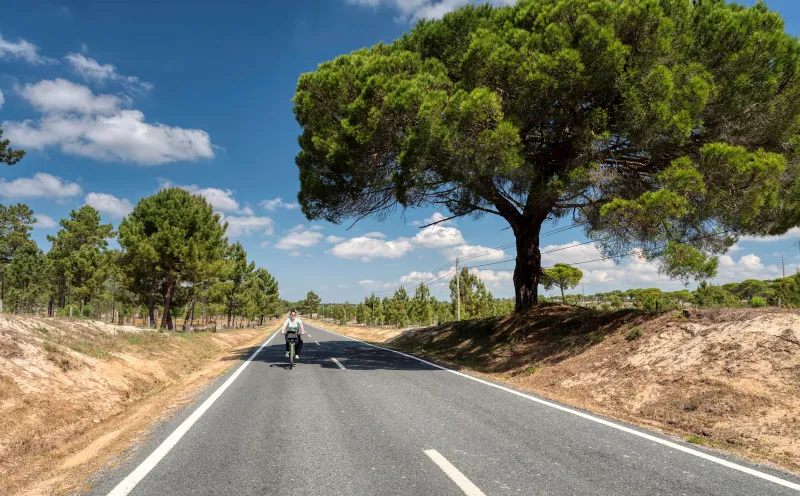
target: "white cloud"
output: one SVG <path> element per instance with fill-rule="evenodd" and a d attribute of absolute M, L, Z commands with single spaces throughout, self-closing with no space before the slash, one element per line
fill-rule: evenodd
<path fill-rule="evenodd" d="M 341 237 L 337 236 L 330 235 L 325 238 L 326 242 L 334 244 L 337 244 L 343 242 L 346 238 Z"/>
<path fill-rule="evenodd" d="M 5 39 L 0 33 L 0 58 L 20 59 L 32 64 L 36 65 L 54 62 L 52 59 L 39 55 L 37 46 L 23 39 L 19 39 L 15 42 Z"/>
<path fill-rule="evenodd" d="M 418 220 L 412 221 L 412 225 L 418 226 L 432 224 L 430 223 L 438 222 L 444 225 L 452 224 L 454 222 L 451 220 L 443 220 L 447 218 L 439 212 L 434 212 L 431 216 L 427 218 L 422 221 Z"/>
<path fill-rule="evenodd" d="M 143 91 L 149 91 L 154 87 L 151 83 L 144 82 L 135 76 L 124 76 L 119 73 L 114 65 L 110 64 L 100 64 L 97 60 L 90 58 L 78 53 L 69 53 L 65 58 L 72 67 L 74 71 L 86 80 L 102 84 L 108 81 L 120 82 L 128 88 Z"/>
<path fill-rule="evenodd" d="M 361 237 L 372 238 L 380 239 L 384 239 L 388 236 L 380 232 L 374 231 L 376 232 L 369 232 L 365 234 L 361 235 Z"/>
<path fill-rule="evenodd" d="M 271 242 L 267 241 L 262 241 L 259 246 L 261 247 L 259 248 L 266 248 L 270 246 L 271 246 Z"/>
<path fill-rule="evenodd" d="M 0 107 L 1 109 L 5 101 L 4 98 L 3 92 L 1 90 L 0 93 Z"/>
<path fill-rule="evenodd" d="M 498 261 L 506 259 L 506 255 L 503 250 L 475 245 L 466 245 L 466 244 L 445 249 L 441 252 L 448 260 L 452 261 L 458 258 L 469 260 L 465 262 L 467 265 L 482 261 Z"/>
<path fill-rule="evenodd" d="M 467 244 L 461 233 L 456 227 L 447 227 L 440 224 L 427 227 L 419 231 L 412 240 L 416 245 L 428 248 L 439 248 Z"/>
<path fill-rule="evenodd" d="M 362 237 L 357 237 L 335 245 L 330 251 L 336 257 L 347 259 L 359 259 L 363 261 L 368 261 L 374 258 L 386 258 L 395 259 L 400 257 L 413 250 L 413 245 L 407 238 L 398 238 L 397 240 L 387 241 L 381 239 Z"/>
<path fill-rule="evenodd" d="M 35 197 L 57 199 L 59 200 L 80 195 L 83 191 L 77 183 L 65 181 L 58 177 L 45 173 L 37 173 L 31 178 L 19 178 L 10 182 L 0 178 L 0 196 L 8 198 L 22 198 Z"/>
<path fill-rule="evenodd" d="M 261 217 L 253 215 L 225 215 L 221 213 L 220 223 L 228 222 L 227 234 L 231 237 L 238 237 L 249 236 L 262 231 L 266 235 L 272 235 L 274 232 L 274 221 L 269 217 Z"/>
<path fill-rule="evenodd" d="M 99 212 L 108 214 L 113 217 L 120 218 L 127 216 L 133 209 L 132 203 L 126 199 L 120 199 L 112 195 L 103 193 L 95 193 L 93 192 L 86 195 L 85 200 L 86 204 L 98 210 Z"/>
<path fill-rule="evenodd" d="M 299 207 L 299 203 L 288 203 L 284 201 L 279 197 L 276 198 L 262 201 L 260 204 L 263 208 L 269 211 L 274 211 L 280 208 L 291 210 L 295 209 Z"/>
<path fill-rule="evenodd" d="M 477 276 L 486 286 L 488 288 L 495 291 L 499 290 L 500 291 L 513 294 L 513 271 L 504 271 L 482 270 L 475 268 L 470 269 L 470 273 Z"/>
<path fill-rule="evenodd" d="M 217 210 L 227 213 L 236 213 L 240 210 L 238 201 L 233 198 L 233 191 L 229 190 L 224 190 L 217 188 L 201 188 L 196 185 L 184 185 L 178 187 L 196 195 L 202 196 L 213 207 Z"/>
<path fill-rule="evenodd" d="M 782 272 L 780 266 L 776 264 L 765 265 L 759 256 L 751 253 L 740 257 L 737 262 L 729 255 L 724 255 L 719 258 L 719 268 L 717 277 L 712 280 L 716 283 L 740 282 L 747 279 L 757 279 L 761 280 L 778 278 L 782 276 Z M 787 273 L 794 273 L 792 271 L 787 270 Z"/>
<path fill-rule="evenodd" d="M 429 19 L 436 19 L 440 18 L 445 14 L 458 8 L 471 3 L 485 3 L 484 0 L 376 0 L 346 0 L 350 3 L 358 5 L 371 7 L 386 6 L 393 8 L 399 12 L 402 19 L 412 21 L 424 18 Z M 514 4 L 516 0 L 491 0 L 487 2 L 497 6 Z"/>
<path fill-rule="evenodd" d="M 215 156 L 208 133 L 202 130 L 167 126 L 161 123 L 149 124 L 144 121 L 144 115 L 141 111 L 122 108 L 127 102 L 114 95 L 96 95 L 89 88 L 61 79 L 52 81 L 47 80 L 18 89 L 21 95 L 44 115 L 39 120 L 7 121 L 2 125 L 11 140 L 19 147 L 42 150 L 48 147 L 58 146 L 63 153 L 108 161 L 134 162 L 140 165 L 157 165 L 178 161 L 194 161 Z"/>
<path fill-rule="evenodd" d="M 789 240 L 793 240 L 800 239 L 800 227 L 795 227 L 790 229 L 787 233 L 779 236 L 770 236 L 762 237 L 746 236 L 741 238 L 740 241 L 748 241 L 762 243 L 777 242 Z"/>
<path fill-rule="evenodd" d="M 122 98 L 112 95 L 96 95 L 87 87 L 62 79 L 44 80 L 17 88 L 17 92 L 40 112 L 47 113 L 67 113 L 74 112 L 82 114 L 99 114 L 108 115 L 116 113 L 123 104 Z"/>
<path fill-rule="evenodd" d="M 50 229 L 55 227 L 59 224 L 55 220 L 48 216 L 44 214 L 35 214 L 34 216 L 37 221 L 34 225 L 34 228 L 41 229 Z"/>
<path fill-rule="evenodd" d="M 289 253 L 289 256 L 294 257 L 299 257 L 303 255 L 298 251 L 293 251 Z"/>
<path fill-rule="evenodd" d="M 405 275 L 400 278 L 400 283 L 403 284 L 415 283 L 417 285 L 422 281 L 429 281 L 435 278 L 434 274 L 431 272 L 421 272 L 413 271 L 406 275 Z"/>
<path fill-rule="evenodd" d="M 275 244 L 275 248 L 283 250 L 296 250 L 300 248 L 309 248 L 315 246 L 323 239 L 324 235 L 313 228 L 307 229 L 301 224 L 291 229 L 290 232 L 278 240 Z"/>
<path fill-rule="evenodd" d="M 366 291 L 383 291 L 396 288 L 397 284 L 393 283 L 377 281 L 369 279 L 359 280 L 359 285 L 363 287 Z"/>

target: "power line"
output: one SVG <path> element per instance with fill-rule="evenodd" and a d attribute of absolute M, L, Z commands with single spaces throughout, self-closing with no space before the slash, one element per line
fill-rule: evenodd
<path fill-rule="evenodd" d="M 569 265 L 578 265 L 602 261 L 629 257 L 637 254 L 650 252 L 663 249 L 667 246 L 665 244 L 661 246 L 648 249 L 637 249 L 625 254 L 614 256 L 605 256 L 598 259 L 575 262 Z M 697 237 L 679 243 L 684 244 L 689 242 L 729 233 L 733 230 L 728 230 Z M 551 253 L 568 249 L 595 242 L 593 241 L 588 241 L 583 243 L 582 243 L 544 252 L 541 254 Z M 516 258 L 490 263 L 471 266 L 475 268 L 494 265 L 516 261 Z M 544 268 L 553 268 L 554 266 L 541 267 Z"/>

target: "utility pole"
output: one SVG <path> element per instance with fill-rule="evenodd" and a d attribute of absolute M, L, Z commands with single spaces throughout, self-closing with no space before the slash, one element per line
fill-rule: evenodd
<path fill-rule="evenodd" d="M 786 277 L 785 272 L 784 255 L 783 251 L 781 254 L 782 268 L 783 274 L 783 278 L 785 278 Z"/>
<path fill-rule="evenodd" d="M 455 265 L 456 272 L 457 290 L 457 321 L 460 321 L 460 306 L 461 302 L 460 287 L 459 258 L 456 258 Z"/>

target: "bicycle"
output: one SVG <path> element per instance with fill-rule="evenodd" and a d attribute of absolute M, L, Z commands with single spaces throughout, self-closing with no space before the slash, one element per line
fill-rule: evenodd
<path fill-rule="evenodd" d="M 295 347 L 297 340 L 298 335 L 297 331 L 287 330 L 286 333 L 286 337 L 288 341 L 289 345 L 289 367 L 290 371 L 294 366 L 295 354 Z"/>

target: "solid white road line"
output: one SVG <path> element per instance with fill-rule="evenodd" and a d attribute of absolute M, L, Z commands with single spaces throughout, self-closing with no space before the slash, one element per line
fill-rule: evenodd
<path fill-rule="evenodd" d="M 459 372 L 399 351 L 374 345 L 327 329 L 321 328 L 326 331 L 371 347 L 392 352 L 468 379 L 518 396 L 555 409 L 616 429 L 700 458 L 774 483 L 789 488 L 800 491 L 800 485 L 780 478 L 700 451 L 621 425 L 533 396 Z"/>
<path fill-rule="evenodd" d="M 240 367 L 208 398 L 204 401 L 202 405 L 180 424 L 176 430 L 166 439 L 132 472 L 124 479 L 110 492 L 108 496 L 127 496 L 136 486 L 170 451 L 188 431 L 238 377 L 248 365 L 277 334 L 277 330 Z"/>
<path fill-rule="evenodd" d="M 424 451 L 427 456 L 442 469 L 447 476 L 468 496 L 485 496 L 485 494 L 436 450 L 432 449 Z"/>
<path fill-rule="evenodd" d="M 314 342 L 318 345 L 319 345 L 321 344 L 317 341 Z"/>
<path fill-rule="evenodd" d="M 346 370 L 344 366 L 335 358 L 332 358 L 332 361 L 338 365 L 338 367 L 342 369 L 342 370 Z"/>

